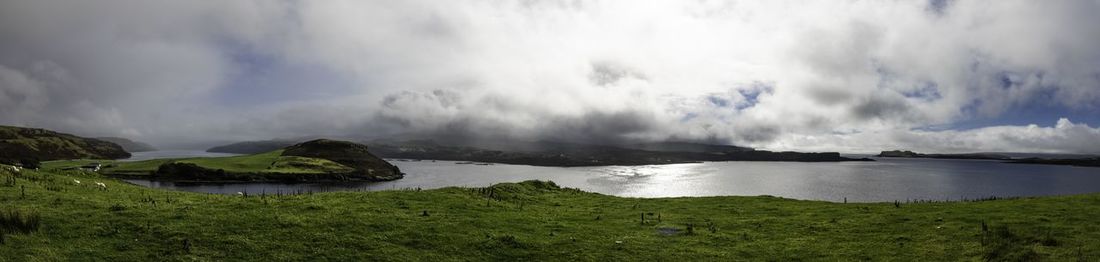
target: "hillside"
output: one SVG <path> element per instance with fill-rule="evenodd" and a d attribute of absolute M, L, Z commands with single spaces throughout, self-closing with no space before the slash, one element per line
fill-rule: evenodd
<path fill-rule="evenodd" d="M 125 151 L 130 152 L 140 152 L 153 151 L 158 150 L 154 147 L 146 143 L 135 141 L 129 139 L 118 137 L 98 137 L 94 139 L 96 139 L 114 143 L 120 145 Z"/>
<path fill-rule="evenodd" d="M 1100 194 L 959 202 L 839 203 L 794 200 L 763 196 L 693 197 L 647 199 L 615 197 L 559 187 L 551 182 L 534 181 L 500 184 L 482 188 L 456 188 L 280 195 L 219 195 L 156 190 L 82 172 L 24 172 L 14 175 L 6 168 L 0 168 L 0 213 L 14 218 L 0 226 L 0 261 L 560 261 L 1055 261 L 1093 261 L 1100 257 Z"/>
<path fill-rule="evenodd" d="M 392 180 L 401 178 L 403 175 L 397 167 L 374 155 L 368 151 L 368 147 L 364 145 L 350 142 L 324 139 L 317 139 L 286 147 L 282 154 L 284 156 L 292 156 L 324 159 L 338 163 L 345 166 L 353 168 L 355 176 L 365 177 L 371 180 Z"/>
<path fill-rule="evenodd" d="M 27 128 L 7 126 L 0 126 L 0 163 L 17 163 L 24 160 L 43 161 L 65 159 L 118 159 L 131 157 L 130 153 L 126 152 L 120 145 L 101 140 L 88 138 L 36 128 Z"/>

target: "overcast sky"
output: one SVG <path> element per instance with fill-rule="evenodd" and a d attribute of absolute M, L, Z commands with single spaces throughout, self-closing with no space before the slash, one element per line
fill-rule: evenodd
<path fill-rule="evenodd" d="M 0 8 L 0 124 L 47 128 L 88 136 L 121 136 L 161 145 L 306 136 L 378 137 L 399 134 L 587 142 L 700 141 L 784 150 L 862 152 L 903 149 L 931 152 L 1006 151 L 1100 153 L 1100 14 L 1100 1 L 965 1 L 529 1 L 329 1 L 78 1 L 2 0 Z"/>

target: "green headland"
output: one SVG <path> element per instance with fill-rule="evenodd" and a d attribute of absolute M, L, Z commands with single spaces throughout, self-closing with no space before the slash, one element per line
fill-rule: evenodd
<path fill-rule="evenodd" d="M 62 170 L 96 169 L 98 173 L 109 176 L 120 177 L 178 181 L 218 181 L 222 182 L 239 181 L 341 181 L 356 180 L 381 181 L 401 178 L 402 174 L 398 168 L 368 153 L 365 146 L 349 142 L 320 139 L 297 144 L 286 148 L 263 153 L 228 157 L 207 157 L 134 161 L 96 160 L 62 160 L 43 162 L 43 168 Z"/>

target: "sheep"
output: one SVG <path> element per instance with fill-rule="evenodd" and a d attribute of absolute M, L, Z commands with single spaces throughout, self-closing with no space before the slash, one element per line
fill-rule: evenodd
<path fill-rule="evenodd" d="M 78 185 L 81 184 L 81 181 L 74 179 L 73 182 Z"/>
<path fill-rule="evenodd" d="M 100 182 L 95 182 L 96 186 L 98 186 L 100 189 L 105 190 L 107 189 L 106 185 L 104 183 Z"/>

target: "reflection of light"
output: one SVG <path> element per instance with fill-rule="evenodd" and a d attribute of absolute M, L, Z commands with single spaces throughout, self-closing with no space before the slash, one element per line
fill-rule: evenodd
<path fill-rule="evenodd" d="M 617 184 L 624 189 L 621 195 L 630 196 L 673 196 L 696 195 L 701 192 L 694 192 L 697 188 L 694 181 L 701 170 L 697 170 L 704 164 L 698 163 L 690 163 L 688 164 L 654 165 L 636 166 L 611 166 L 594 169 L 593 173 L 599 176 L 598 179 L 606 183 Z"/>

